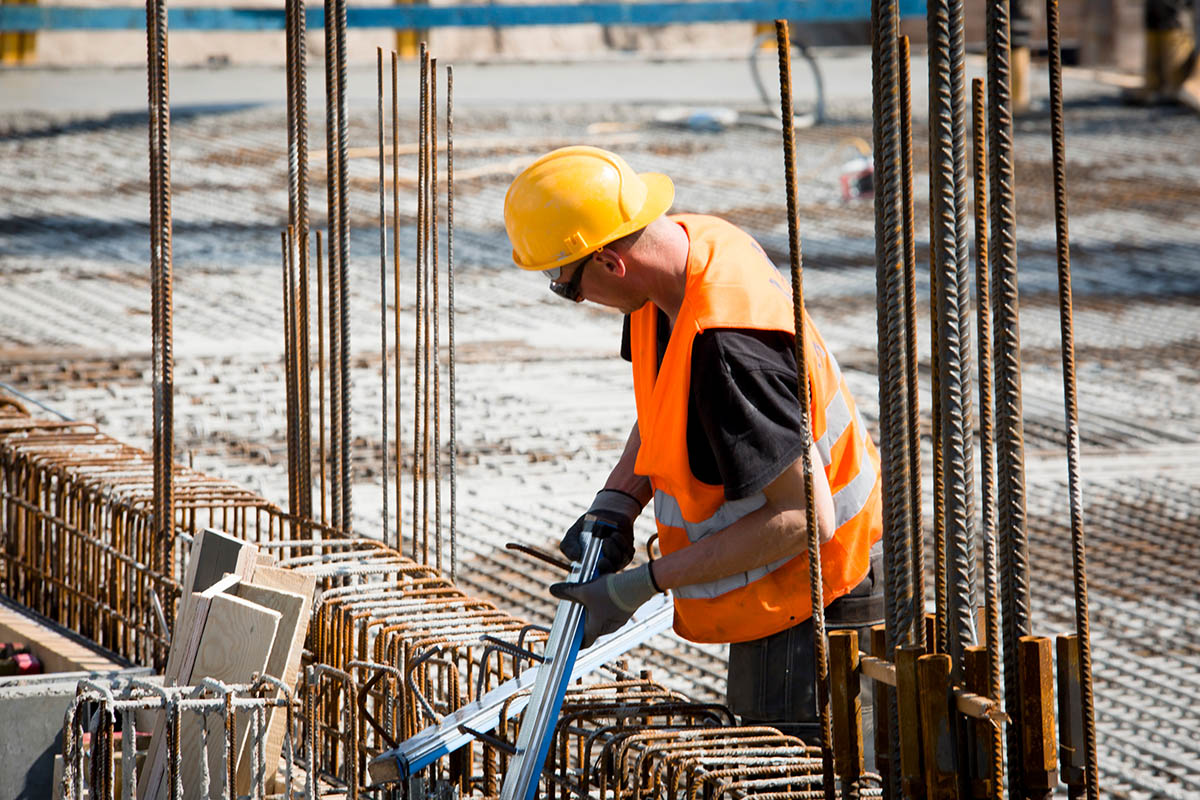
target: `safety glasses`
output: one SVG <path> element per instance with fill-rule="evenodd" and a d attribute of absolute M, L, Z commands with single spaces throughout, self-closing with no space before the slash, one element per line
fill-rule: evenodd
<path fill-rule="evenodd" d="M 549 285 L 550 290 L 555 294 L 569 301 L 577 303 L 583 300 L 580 286 L 584 269 L 591 259 L 590 255 L 578 264 L 570 279 L 565 283 L 552 279 Z"/>

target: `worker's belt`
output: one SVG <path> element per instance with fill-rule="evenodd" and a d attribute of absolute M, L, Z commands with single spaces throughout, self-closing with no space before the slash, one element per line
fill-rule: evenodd
<path fill-rule="evenodd" d="M 848 594 L 831 603 L 825 610 L 825 626 L 827 631 L 865 628 L 884 622 L 884 616 L 882 545 L 878 542 L 872 549 L 868 575 Z"/>

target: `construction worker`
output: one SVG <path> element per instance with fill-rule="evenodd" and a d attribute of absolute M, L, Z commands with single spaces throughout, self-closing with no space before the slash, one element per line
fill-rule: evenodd
<path fill-rule="evenodd" d="M 542 156 L 515 179 L 506 195 L 504 217 L 518 267 L 551 272 L 550 290 L 573 302 L 588 300 L 626 313 L 621 354 L 632 362 L 637 418 L 624 450 L 587 513 L 607 522 L 599 578 L 580 584 L 555 583 L 550 593 L 586 606 L 584 646 L 616 629 L 657 592 L 673 592 L 676 633 L 694 642 L 729 642 L 728 703 L 744 723 L 770 724 L 810 742 L 818 742 L 802 453 L 808 446 L 814 466 L 814 503 L 821 547 L 827 627 L 860 629 L 882 619 L 880 468 L 878 454 L 835 361 L 811 320 L 805 319 L 813 442 L 804 441 L 800 432 L 793 307 L 787 284 L 759 245 L 747 233 L 716 217 L 688 214 L 665 216 L 675 194 L 666 175 L 634 172 L 618 154 L 577 145 Z M 631 570 L 634 521 L 652 500 L 662 557 Z M 579 560 L 585 514 L 566 532 L 560 547 L 569 558 Z M 864 721 L 870 730 L 871 712 L 864 696 Z"/>
<path fill-rule="evenodd" d="M 1188 27 L 1186 9 L 1195 5 L 1191 0 L 1148 0 L 1145 4 L 1145 48 L 1143 70 L 1143 85 L 1124 95 L 1126 100 L 1137 104 L 1150 105 L 1178 102 L 1200 113 L 1200 64 L 1197 57 L 1196 38 Z"/>

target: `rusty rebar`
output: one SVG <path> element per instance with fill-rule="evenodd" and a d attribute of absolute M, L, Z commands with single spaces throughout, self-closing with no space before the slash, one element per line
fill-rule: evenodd
<path fill-rule="evenodd" d="M 348 146 L 346 103 L 347 69 L 346 26 L 346 0 L 335 0 L 337 13 L 337 99 L 338 107 L 337 122 L 339 130 L 337 138 L 339 235 L 340 305 L 341 347 L 340 376 L 342 402 L 341 437 L 342 520 L 340 526 L 345 535 L 353 535 L 352 494 L 353 466 L 350 454 L 351 438 L 350 324 L 349 297 L 350 292 L 349 253 L 349 212 L 347 152 Z"/>
<path fill-rule="evenodd" d="M 288 491 L 288 510 L 293 515 L 298 513 L 298 492 L 296 462 L 298 456 L 297 447 L 297 427 L 295 357 L 293 346 L 294 338 L 294 296 L 292 283 L 293 269 L 291 254 L 291 239 L 292 229 L 290 225 L 281 235 L 282 289 L 282 314 L 284 337 L 284 362 Z"/>
<path fill-rule="evenodd" d="M 306 14 L 302 0 L 288 0 L 285 6 L 287 37 L 286 57 L 287 69 L 289 197 L 289 223 L 295 231 L 295 241 L 298 252 L 297 267 L 299 272 L 296 291 L 299 310 L 295 320 L 297 345 L 298 451 L 297 457 L 299 506 L 295 511 L 303 518 L 312 519 L 311 425 L 309 330 L 309 229 L 308 182 Z"/>
<path fill-rule="evenodd" d="M 904 252 L 904 289 L 903 312 L 906 347 L 905 377 L 907 388 L 907 415 L 906 428 L 909 465 L 909 504 L 911 539 L 911 576 L 913 601 L 912 638 L 915 644 L 924 646 L 924 600 L 925 560 L 922 515 L 920 420 L 916 290 L 915 213 L 914 205 L 911 100 L 911 63 L 909 37 L 900 35 L 897 41 L 900 90 L 900 149 L 902 169 L 901 200 Z"/>
<path fill-rule="evenodd" d="M 436 356 L 436 344 L 431 337 L 432 315 L 430 295 L 432 291 L 432 274 L 435 268 L 436 224 L 434 217 L 436 210 L 436 184 L 433 177 L 436 167 L 436 141 L 433 123 L 436 103 L 433 87 L 434 62 L 427 50 L 422 74 L 423 82 L 422 91 L 426 98 L 422 105 L 424 112 L 422 124 L 425 129 L 425 147 L 423 155 L 425 160 L 424 185 L 425 210 L 424 214 L 426 243 L 424 254 L 425 259 L 423 279 L 424 305 L 422 311 L 424 319 L 423 357 L 422 436 L 420 457 L 422 465 L 422 517 L 421 521 L 422 563 L 429 564 L 429 526 L 430 520 L 429 497 L 430 465 L 432 375 L 436 370 L 432 361 Z"/>
<path fill-rule="evenodd" d="M 388 356 L 387 315 L 387 247 L 386 224 L 384 135 L 384 72 L 382 47 L 377 47 L 377 110 L 379 233 L 380 256 L 379 267 L 380 290 L 381 382 L 381 438 L 382 442 L 381 465 L 381 479 L 382 501 L 381 505 L 382 541 L 387 544 L 389 537 L 388 494 L 390 489 L 388 477 Z"/>
<path fill-rule="evenodd" d="M 430 72 L 430 90 L 431 102 L 430 119 L 432 208 L 431 221 L 432 241 L 431 270 L 432 296 L 432 356 L 431 367 L 433 375 L 432 399 L 433 417 L 432 445 L 434 504 L 435 567 L 442 572 L 443 552 L 443 538 L 441 496 L 441 427 L 440 423 L 441 395 L 440 283 L 439 252 L 439 197 L 438 168 L 437 59 L 431 59 Z"/>
<path fill-rule="evenodd" d="M 448 64 L 446 68 L 447 192 L 447 294 L 449 409 L 450 509 L 449 533 L 450 545 L 450 577 L 452 581 L 457 577 L 457 541 L 456 532 L 457 510 L 457 472 L 455 338 L 455 287 L 453 238 L 454 228 L 454 176 L 453 153 L 453 67 Z"/>
<path fill-rule="evenodd" d="M 150 154 L 152 354 L 154 496 L 153 500 L 156 547 L 155 558 L 163 575 L 174 573 L 174 519 L 175 515 L 173 465 L 173 283 L 168 35 L 166 0 L 147 0 L 149 124 Z M 169 603 L 166 610 L 169 620 L 174 618 L 174 605 Z"/>
<path fill-rule="evenodd" d="M 795 134 L 792 107 L 791 67 L 789 26 L 786 20 L 775 20 L 779 65 L 784 161 L 787 200 L 789 250 L 795 334 L 794 338 L 799 402 L 799 420 L 801 439 L 805 444 L 802 455 L 812 617 L 815 672 L 815 695 L 820 722 L 824 783 L 827 800 L 835 798 L 830 700 L 829 663 L 826 644 L 819 530 L 815 511 L 811 421 L 805 326 L 805 312 L 802 281 L 802 253 L 798 225 L 797 196 L 798 190 L 795 163 Z"/>
<path fill-rule="evenodd" d="M 1066 180 L 1065 131 L 1063 108 L 1062 65 L 1058 0 L 1047 0 L 1047 23 L 1057 266 L 1068 466 L 1074 595 L 1079 668 L 1080 701 L 1085 755 L 1085 789 L 1089 800 L 1099 800 L 1098 761 L 1092 674 L 1083 504 L 1079 462 L 1080 452 L 1080 437 L 1075 363 Z"/>
<path fill-rule="evenodd" d="M 326 153 L 328 298 L 329 348 L 329 467 L 332 514 L 330 521 L 335 528 L 343 529 L 342 487 L 342 431 L 341 423 L 343 402 L 341 381 L 342 361 L 341 288 L 343 276 L 340 267 L 340 248 L 342 216 L 340 210 L 339 111 L 337 72 L 338 68 L 337 0 L 324 0 L 326 120 Z"/>
<path fill-rule="evenodd" d="M 988 237 L 986 116 L 984 80 L 977 78 L 972 83 L 974 195 L 976 263 L 976 284 L 980 457 L 981 470 L 980 491 L 981 538 L 983 547 L 985 626 L 989 697 L 997 702 L 1001 699 L 998 565 L 995 520 L 995 486 L 991 338 L 990 278 L 988 267 Z M 992 784 L 989 797 L 998 800 L 1003 796 L 1003 755 L 1002 732 L 996 727 L 990 747 Z"/>
<path fill-rule="evenodd" d="M 402 427 L 401 374 L 401 305 L 400 282 L 400 232 L 399 169 L 398 54 L 392 50 L 391 57 L 392 142 L 393 224 L 393 284 L 394 322 L 395 380 L 396 455 L 395 466 L 396 516 L 396 538 L 395 549 L 401 552 L 403 548 L 402 528 Z"/>
<path fill-rule="evenodd" d="M 938 195 L 934 241 L 939 287 L 936 313 L 938 330 L 940 397 L 935 398 L 941 410 L 944 486 L 946 561 L 946 637 L 955 678 L 961 676 L 963 648 L 973 643 L 971 565 L 973 558 L 973 458 L 971 432 L 972 411 L 969 387 L 969 329 L 963 326 L 967 306 L 963 186 L 960 182 L 962 141 L 962 59 L 963 37 L 961 0 L 940 0 L 929 5 L 928 15 L 930 66 L 932 89 L 930 96 L 930 121 L 933 143 L 930 160 L 931 194 Z"/>
<path fill-rule="evenodd" d="M 898 105 L 899 72 L 897 47 L 899 15 L 895 0 L 872 0 L 872 76 L 875 244 L 877 307 L 877 355 L 879 366 L 880 447 L 882 478 L 885 633 L 887 651 L 913 641 L 920 614 L 914 604 L 911 515 L 910 466 L 906 437 L 908 388 L 902 367 L 908 362 L 903 350 L 907 342 L 902 306 L 904 296 L 900 170 L 903 149 L 900 141 L 901 111 Z M 890 795 L 899 796 L 898 715 L 895 692 L 889 690 L 886 717 L 879 720 L 891 729 L 890 775 L 885 776 Z"/>
<path fill-rule="evenodd" d="M 1010 57 L 1010 14 L 1007 0 L 990 0 L 986 23 L 988 103 L 989 263 L 992 271 L 993 333 L 997 490 L 997 536 L 999 545 L 1004 663 L 1005 707 L 1013 721 L 1007 728 L 1007 753 L 1009 789 L 1014 796 L 1022 797 L 1026 790 L 1021 752 L 1024 727 L 1018 659 L 1018 640 L 1031 632 L 1030 599 L 1026 521 L 1018 300 Z"/>
<path fill-rule="evenodd" d="M 316 274 L 318 323 L 318 395 L 319 465 L 320 521 L 323 526 L 328 524 L 327 491 L 326 471 L 327 467 L 326 437 L 325 378 L 325 338 L 324 311 L 325 305 L 323 284 L 322 233 L 318 230 L 316 234 Z"/>
<path fill-rule="evenodd" d="M 426 46 L 423 41 L 420 46 L 418 136 L 418 159 L 416 247 L 415 274 L 414 343 L 413 467 L 412 472 L 412 559 L 417 562 L 419 522 L 421 506 L 419 489 L 424 477 L 420 458 L 422 434 L 421 403 L 422 381 L 422 347 L 424 288 L 425 237 L 426 219 L 425 139 L 427 131 L 425 123 L 427 96 L 426 92 L 428 60 Z"/>

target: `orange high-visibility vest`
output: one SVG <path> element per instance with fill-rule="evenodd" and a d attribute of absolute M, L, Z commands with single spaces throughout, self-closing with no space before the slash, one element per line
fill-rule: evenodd
<path fill-rule="evenodd" d="M 693 338 L 710 327 L 795 332 L 790 290 L 768 257 L 751 237 L 729 223 L 710 216 L 680 215 L 670 217 L 684 228 L 690 240 L 685 295 L 660 367 L 657 363 L 657 307 L 650 302 L 631 315 L 630 334 L 640 445 L 634 472 L 649 477 L 654 491 L 654 510 L 662 553 L 670 554 L 725 528 L 767 503 L 763 493 L 727 502 L 722 486 L 703 483 L 690 472 L 687 444 L 687 419 Z M 806 314 L 806 354 L 811 397 L 811 429 L 833 494 L 836 533 L 820 550 L 825 605 L 846 594 L 868 575 L 870 547 L 882 537 L 880 459 L 838 366 Z M 807 552 L 738 574 L 673 590 L 676 633 L 696 642 L 741 642 L 763 637 L 796 625 L 812 615 Z"/>

